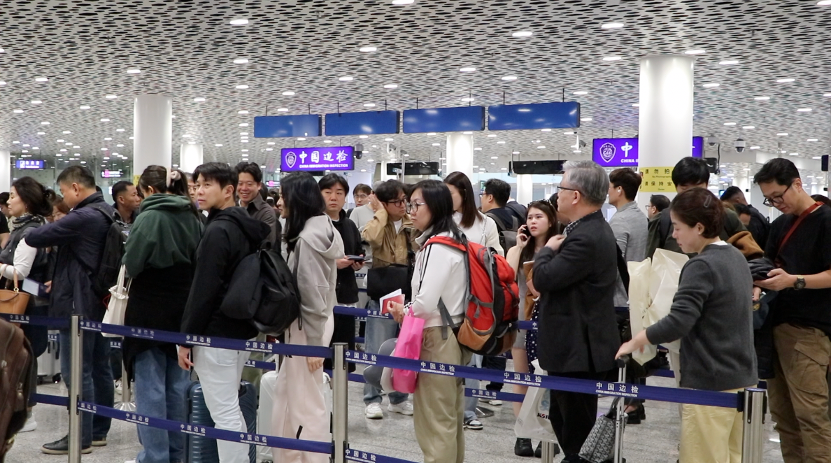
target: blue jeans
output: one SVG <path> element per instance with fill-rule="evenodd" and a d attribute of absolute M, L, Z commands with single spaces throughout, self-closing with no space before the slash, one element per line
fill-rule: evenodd
<path fill-rule="evenodd" d="M 187 423 L 187 393 L 190 383 L 189 372 L 180 368 L 177 359 L 167 356 L 158 346 L 137 354 L 134 361 L 135 381 L 136 413 L 143 415 Z M 140 442 L 144 448 L 138 453 L 136 462 L 143 463 L 185 462 L 185 434 L 139 425 L 137 429 Z"/>
<path fill-rule="evenodd" d="M 114 388 L 113 377 L 109 362 L 109 340 L 96 332 L 84 331 L 82 349 L 82 400 L 108 407 L 113 407 L 114 399 Z M 106 438 L 111 424 L 111 419 L 103 416 L 82 412 L 82 448 L 90 445 L 93 438 L 99 439 Z M 62 377 L 68 389 L 71 375 L 70 348 L 71 334 L 69 329 L 60 330 L 60 360 Z"/>
<path fill-rule="evenodd" d="M 381 346 L 384 342 L 392 338 L 396 338 L 399 328 L 398 323 L 391 319 L 380 318 L 376 317 L 367 317 L 365 333 L 365 352 L 378 354 Z M 365 382 L 364 389 L 364 400 L 365 404 L 376 403 L 382 403 L 381 390 Z M 409 394 L 392 391 L 388 393 L 388 397 L 391 404 L 399 404 L 407 400 Z M 367 304 L 367 309 L 376 310 L 379 308 L 379 302 L 372 300 Z"/>
<path fill-rule="evenodd" d="M 465 397 L 464 404 L 464 418 L 465 422 L 472 420 L 477 419 L 476 408 L 478 399 L 472 396 L 470 397 Z M 480 379 L 465 378 L 465 388 L 470 389 L 480 389 Z M 467 366 L 481 368 L 483 356 L 474 354 Z"/>

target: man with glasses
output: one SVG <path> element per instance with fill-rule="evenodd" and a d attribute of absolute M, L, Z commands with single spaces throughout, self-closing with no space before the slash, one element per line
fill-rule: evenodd
<path fill-rule="evenodd" d="M 671 174 L 671 178 L 678 195 L 693 188 L 703 188 L 707 189 L 710 175 L 707 163 L 701 158 L 686 157 L 680 160 L 675 166 Z M 679 253 L 683 252 L 672 235 L 673 233 L 669 210 L 665 210 L 657 214 L 656 219 L 649 221 L 647 257 L 652 257 L 656 249 L 660 248 Z M 723 224 L 723 230 L 719 235 L 722 240 L 727 240 L 738 233 L 747 230 L 740 221 L 736 213 L 726 208 Z"/>
<path fill-rule="evenodd" d="M 647 214 L 648 219 L 651 220 L 656 217 L 657 217 L 660 212 L 666 209 L 670 206 L 670 200 L 664 195 L 655 194 L 651 195 L 649 203 L 645 207 Z"/>
<path fill-rule="evenodd" d="M 755 281 L 755 285 L 769 291 L 778 292 L 763 330 L 772 325 L 774 378 L 768 380 L 768 391 L 772 417 L 780 437 L 781 450 L 785 462 L 830 462 L 830 431 L 828 369 L 830 362 L 830 277 L 830 240 L 830 207 L 814 201 L 804 189 L 798 170 L 790 160 L 780 158 L 769 161 L 753 178 L 765 197 L 764 205 L 779 209 L 783 214 L 772 223 L 765 253 L 776 265 L 765 280 Z"/>
<path fill-rule="evenodd" d="M 382 268 L 398 265 L 412 266 L 412 255 L 418 247 L 414 240 L 414 231 L 412 222 L 406 211 L 407 205 L 404 184 L 396 180 L 389 180 L 375 187 L 375 198 L 371 200 L 375 211 L 374 217 L 364 226 L 361 236 L 371 247 L 373 259 L 371 269 L 368 273 L 368 295 L 372 298 L 368 305 L 368 309 L 379 310 L 379 295 L 371 294 L 373 289 L 382 282 L 370 282 L 374 279 L 390 279 L 394 272 L 384 273 Z M 399 327 L 395 320 L 368 316 L 365 333 L 365 353 L 378 353 L 383 342 L 396 337 Z M 367 383 L 364 388 L 365 416 L 370 419 L 383 419 L 381 390 Z M 397 392 L 388 392 L 389 404 L 388 411 L 408 415 L 413 415 L 413 407 L 406 394 Z M 395 283 L 404 293 L 412 272 L 404 273 L 405 281 Z"/>

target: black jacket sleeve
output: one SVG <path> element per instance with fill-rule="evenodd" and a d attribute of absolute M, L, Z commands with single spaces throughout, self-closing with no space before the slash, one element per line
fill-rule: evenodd
<path fill-rule="evenodd" d="M 226 230 L 220 227 L 214 227 L 206 230 L 198 249 L 196 267 L 193 281 L 182 321 L 181 328 L 182 333 L 199 335 L 204 334 L 215 313 L 219 311 L 221 303 L 221 297 L 224 293 L 224 274 L 231 264 L 231 239 Z"/>
<path fill-rule="evenodd" d="M 594 252 L 592 244 L 588 242 L 589 237 L 583 234 L 576 234 L 567 238 L 561 245 L 557 253 L 547 246 L 541 249 L 535 257 L 533 276 L 533 284 L 538 291 L 558 291 L 583 280 L 591 273 L 592 267 L 588 264 L 593 262 Z"/>

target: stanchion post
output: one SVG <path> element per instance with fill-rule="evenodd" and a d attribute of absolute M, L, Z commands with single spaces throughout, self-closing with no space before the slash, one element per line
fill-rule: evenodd
<path fill-rule="evenodd" d="M 554 459 L 557 453 L 557 445 L 553 442 L 545 440 L 541 442 L 541 463 L 555 463 Z"/>
<path fill-rule="evenodd" d="M 762 462 L 763 441 L 763 427 L 766 410 L 765 404 L 766 398 L 766 390 L 758 388 L 746 388 L 744 392 L 743 425 L 742 463 L 758 463 Z"/>
<path fill-rule="evenodd" d="M 81 318 L 77 315 L 71 315 L 70 330 L 71 335 L 70 346 L 70 371 L 69 394 L 69 422 L 68 445 L 68 462 L 73 463 L 81 463 L 82 420 L 80 411 L 78 409 L 78 404 L 81 399 L 82 385 L 82 378 L 83 332 L 80 327 Z"/>
<path fill-rule="evenodd" d="M 125 365 L 122 362 L 122 401 L 114 406 L 121 411 L 136 412 L 136 406 L 132 399 L 132 391 L 131 386 Z"/>
<path fill-rule="evenodd" d="M 346 463 L 346 451 L 348 447 L 348 437 L 347 433 L 348 423 L 348 373 L 345 355 L 347 344 L 343 343 L 335 343 L 333 351 L 333 374 L 332 378 L 333 394 L 333 431 L 334 451 L 333 462 L 338 463 Z"/>

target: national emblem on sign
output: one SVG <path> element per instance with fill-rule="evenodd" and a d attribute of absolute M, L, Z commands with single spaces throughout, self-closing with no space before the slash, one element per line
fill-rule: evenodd
<path fill-rule="evenodd" d="M 616 151 L 615 146 L 611 143 L 608 142 L 603 144 L 600 148 L 600 154 L 603 160 L 608 163 L 612 160 L 615 155 Z"/>
<path fill-rule="evenodd" d="M 286 164 L 289 168 L 293 168 L 296 162 L 297 158 L 294 152 L 291 152 L 287 153 L 286 158 L 285 157 Z"/>

